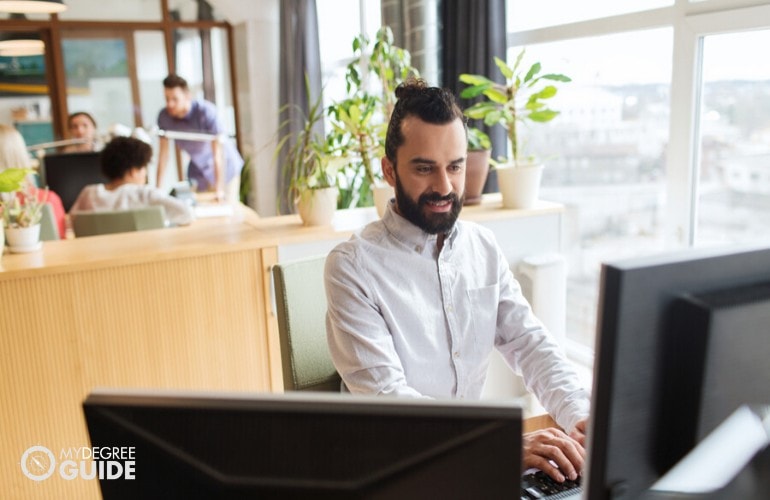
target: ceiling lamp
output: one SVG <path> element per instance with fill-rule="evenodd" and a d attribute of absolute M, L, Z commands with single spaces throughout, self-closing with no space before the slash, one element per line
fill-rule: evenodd
<path fill-rule="evenodd" d="M 67 7 L 62 0 L 0 0 L 0 11 L 4 12 L 25 13 L 60 13 L 67 9 Z"/>
<path fill-rule="evenodd" d="M 42 40 L 33 38 L 31 35 L 20 34 L 15 36 L 9 37 L 0 41 L 0 56 L 12 57 L 42 55 L 44 52 L 44 44 Z"/>

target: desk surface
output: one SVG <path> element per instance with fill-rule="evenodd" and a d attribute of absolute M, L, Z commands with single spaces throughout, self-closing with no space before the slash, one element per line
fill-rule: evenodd
<path fill-rule="evenodd" d="M 232 216 L 199 218 L 189 226 L 44 242 L 42 251 L 25 254 L 11 254 L 6 250 L 0 261 L 0 281 L 45 273 L 75 272 L 107 266 L 123 265 L 212 253 L 255 248 L 275 247 L 279 245 L 346 238 L 359 228 L 378 217 L 373 207 L 337 211 L 331 226 L 308 227 L 303 225 L 298 215 L 290 215 L 262 218 L 245 206 L 239 205 Z M 482 204 L 464 207 L 461 215 L 461 219 L 482 222 L 557 213 L 564 209 L 561 205 L 541 200 L 535 208 L 528 210 L 503 209 L 500 194 L 485 195 Z"/>

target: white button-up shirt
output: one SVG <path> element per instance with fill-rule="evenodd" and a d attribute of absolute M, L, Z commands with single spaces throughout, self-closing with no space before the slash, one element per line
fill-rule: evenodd
<path fill-rule="evenodd" d="M 354 393 L 383 394 L 418 397 L 478 399 L 483 389 L 492 348 L 497 348 L 511 367 L 523 376 L 527 387 L 563 428 L 570 431 L 576 422 L 587 417 L 589 409 L 588 393 L 580 385 L 576 374 L 553 337 L 531 311 L 491 231 L 471 222 L 458 221 L 438 251 L 437 236 L 428 234 L 394 212 L 391 204 L 381 220 L 369 224 L 349 240 L 337 246 L 328 256 L 324 270 L 328 306 L 327 333 L 331 355 L 347 389 Z"/>

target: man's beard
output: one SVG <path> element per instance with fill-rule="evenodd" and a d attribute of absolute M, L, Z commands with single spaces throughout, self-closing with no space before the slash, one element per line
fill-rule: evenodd
<path fill-rule="evenodd" d="M 396 203 L 399 214 L 429 234 L 447 233 L 453 227 L 462 208 L 464 195 L 459 197 L 453 191 L 444 197 L 435 192 L 420 195 L 415 203 L 404 190 L 397 172 L 395 176 L 396 186 Z M 451 201 L 451 208 L 449 212 L 439 213 L 426 213 L 425 207 L 430 202 L 437 202 L 446 200 Z"/>

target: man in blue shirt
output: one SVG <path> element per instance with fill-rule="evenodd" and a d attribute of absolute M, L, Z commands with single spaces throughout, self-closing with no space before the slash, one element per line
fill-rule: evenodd
<path fill-rule="evenodd" d="M 196 182 L 198 191 L 214 191 L 218 201 L 237 202 L 240 183 L 240 171 L 244 162 L 232 141 L 228 139 L 221 140 L 218 138 L 210 141 L 190 140 L 175 140 L 176 145 L 190 156 L 187 178 Z M 166 107 L 159 114 L 157 122 L 160 129 L 167 131 L 187 132 L 220 136 L 224 131 L 217 117 L 216 107 L 213 103 L 203 100 L 193 100 L 186 80 L 179 76 L 172 74 L 163 80 Z M 168 138 L 161 136 L 159 146 L 157 186 L 161 186 L 162 181 L 168 159 Z"/>

